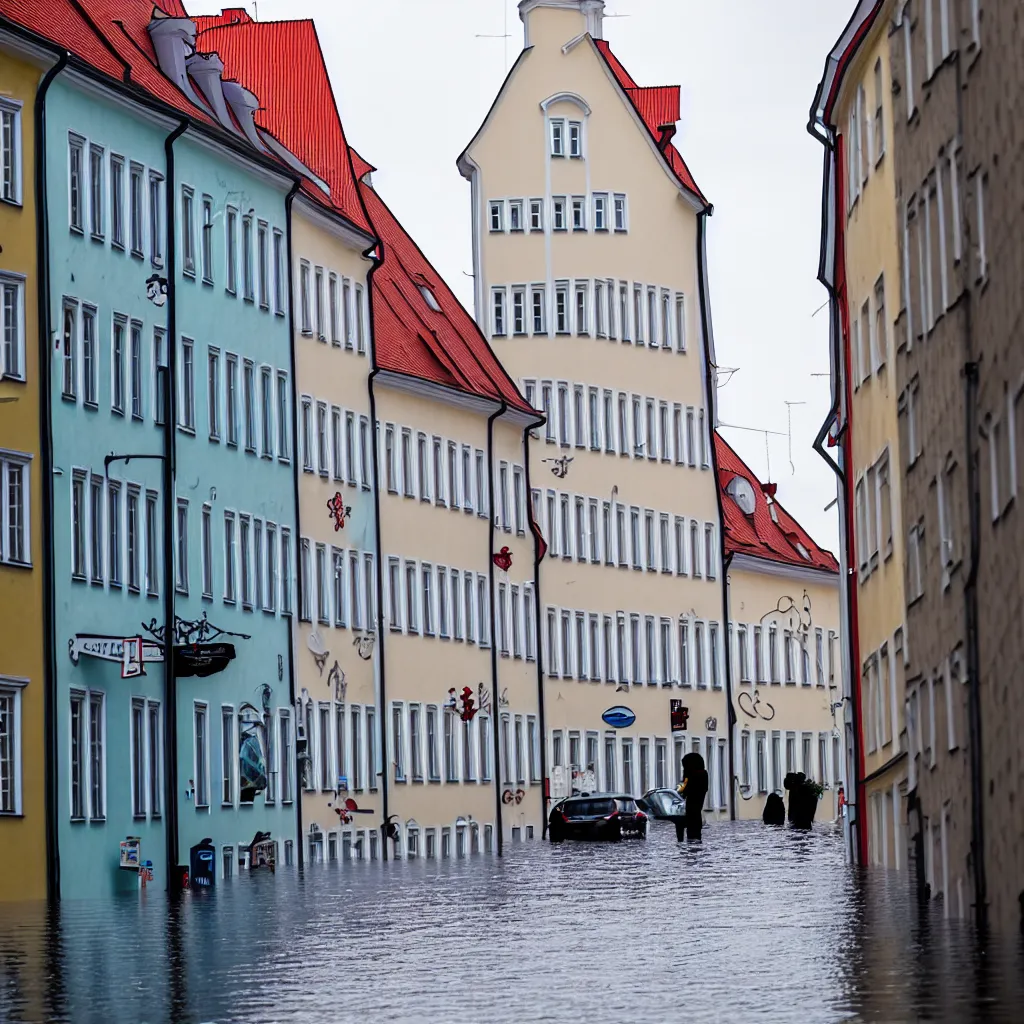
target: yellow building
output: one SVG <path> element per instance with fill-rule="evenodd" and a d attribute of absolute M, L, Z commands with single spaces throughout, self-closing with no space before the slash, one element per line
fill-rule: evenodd
<path fill-rule="evenodd" d="M 34 100 L 47 63 L 9 34 L 0 32 L 0 624 L 0 901 L 43 898 L 47 892 L 46 771 L 44 716 L 46 678 L 44 648 L 44 531 L 40 514 L 43 506 L 43 461 L 40 442 L 40 397 L 43 391 L 39 363 L 36 230 L 34 183 Z"/>
<path fill-rule="evenodd" d="M 531 438 L 532 506 L 549 548 L 541 567 L 541 637 L 545 676 L 546 757 L 553 798 L 581 788 L 638 793 L 677 781 L 682 754 L 694 748 L 704 753 L 712 783 L 709 804 L 712 819 L 728 814 L 724 637 L 719 523 L 711 446 L 713 408 L 708 392 L 709 339 L 699 312 L 704 219 L 710 208 L 671 141 L 679 115 L 679 87 L 639 88 L 603 39 L 604 0 L 522 0 L 525 47 L 458 166 L 471 183 L 477 318 L 503 364 L 547 422 Z M 670 713 L 673 700 L 689 711 L 687 730 L 672 733 Z"/>
<path fill-rule="evenodd" d="M 899 499 L 901 469 L 895 368 L 896 346 L 894 322 L 899 311 L 901 287 L 892 138 L 893 115 L 889 33 L 895 4 L 862 1 L 829 58 L 816 99 L 812 125 L 829 149 L 828 189 L 823 226 L 823 269 L 833 288 L 833 387 L 837 402 L 833 436 L 837 436 L 845 483 L 846 569 L 854 617 L 850 633 L 851 659 L 859 675 L 859 727 L 858 788 L 861 854 L 869 863 L 903 870 L 907 865 L 907 741 L 904 721 L 906 660 L 904 548 Z"/>
<path fill-rule="evenodd" d="M 825 788 L 817 820 L 835 819 L 839 812 L 838 790 L 844 783 L 844 758 L 839 696 L 839 565 L 831 554 L 818 546 L 775 498 L 775 485 L 764 485 L 719 435 L 715 441 L 722 500 L 729 611 L 731 693 L 734 710 L 734 775 L 738 798 L 738 818 L 761 818 L 767 795 L 774 792 L 785 798 L 784 779 L 789 772 L 802 772 Z"/>

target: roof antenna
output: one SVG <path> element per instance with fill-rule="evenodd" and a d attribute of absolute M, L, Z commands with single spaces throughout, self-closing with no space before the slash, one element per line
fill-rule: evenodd
<path fill-rule="evenodd" d="M 504 26 L 503 34 L 476 34 L 475 38 L 482 39 L 500 39 L 504 40 L 504 66 L 503 70 L 507 72 L 508 68 L 508 40 L 510 36 L 508 29 L 508 5 L 505 0 L 501 0 L 503 8 Z"/>
<path fill-rule="evenodd" d="M 254 20 L 258 21 L 258 9 L 257 0 L 253 0 L 252 5 L 254 13 Z"/>
<path fill-rule="evenodd" d="M 795 467 L 792 456 L 792 407 L 796 405 L 801 405 L 808 404 L 804 401 L 783 401 L 787 407 L 788 427 L 788 444 L 789 462 L 791 469 L 791 475 L 795 475 Z"/>

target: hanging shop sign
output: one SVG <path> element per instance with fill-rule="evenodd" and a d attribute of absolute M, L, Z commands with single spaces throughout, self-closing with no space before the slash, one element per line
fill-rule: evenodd
<path fill-rule="evenodd" d="M 492 560 L 497 568 L 506 572 L 511 568 L 513 561 L 513 557 L 508 546 L 503 546 L 500 551 L 492 555 Z"/>
<path fill-rule="evenodd" d="M 636 719 L 635 713 L 627 707 L 621 705 L 610 708 L 603 713 L 602 719 L 605 723 L 613 728 L 627 728 L 633 724 Z"/>
<path fill-rule="evenodd" d="M 677 699 L 670 699 L 670 723 L 672 732 L 686 731 L 688 723 L 689 709 L 683 705 L 681 700 Z"/>
<path fill-rule="evenodd" d="M 119 869 L 138 871 L 141 864 L 141 838 L 130 836 L 120 842 L 119 861 Z"/>
<path fill-rule="evenodd" d="M 210 838 L 204 838 L 201 842 L 191 847 L 190 852 L 190 885 L 195 888 L 211 888 L 215 885 L 216 867 L 216 849 Z"/>

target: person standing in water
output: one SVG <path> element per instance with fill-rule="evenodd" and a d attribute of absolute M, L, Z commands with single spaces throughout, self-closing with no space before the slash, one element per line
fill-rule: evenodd
<path fill-rule="evenodd" d="M 702 756 L 696 752 L 691 752 L 682 758 L 683 778 L 677 789 L 685 801 L 686 812 L 684 817 L 675 819 L 677 837 L 679 841 L 687 837 L 691 839 L 700 839 L 703 824 L 702 813 L 709 786 L 708 776 Z"/>

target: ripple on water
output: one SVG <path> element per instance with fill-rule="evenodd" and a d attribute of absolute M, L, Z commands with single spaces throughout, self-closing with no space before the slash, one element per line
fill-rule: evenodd
<path fill-rule="evenodd" d="M 236 877 L 210 892 L 185 897 L 176 909 L 156 892 L 109 902 L 66 902 L 53 914 L 40 904 L 4 907 L 0 920 L 0 1021 L 32 1021 L 254 1024 L 258 1022 L 431 1021 L 472 1024 L 510 1021 L 667 1022 L 995 1021 L 1020 1019 L 1024 954 L 1015 940 L 979 951 L 967 926 L 941 919 L 941 905 L 919 910 L 904 875 L 854 871 L 845 865 L 840 836 L 826 824 L 807 834 L 743 823 L 708 826 L 702 844 L 676 844 L 672 827 L 653 822 L 648 840 L 611 845 L 529 843 L 512 846 L 504 859 L 481 855 L 463 861 L 359 862 Z"/>

